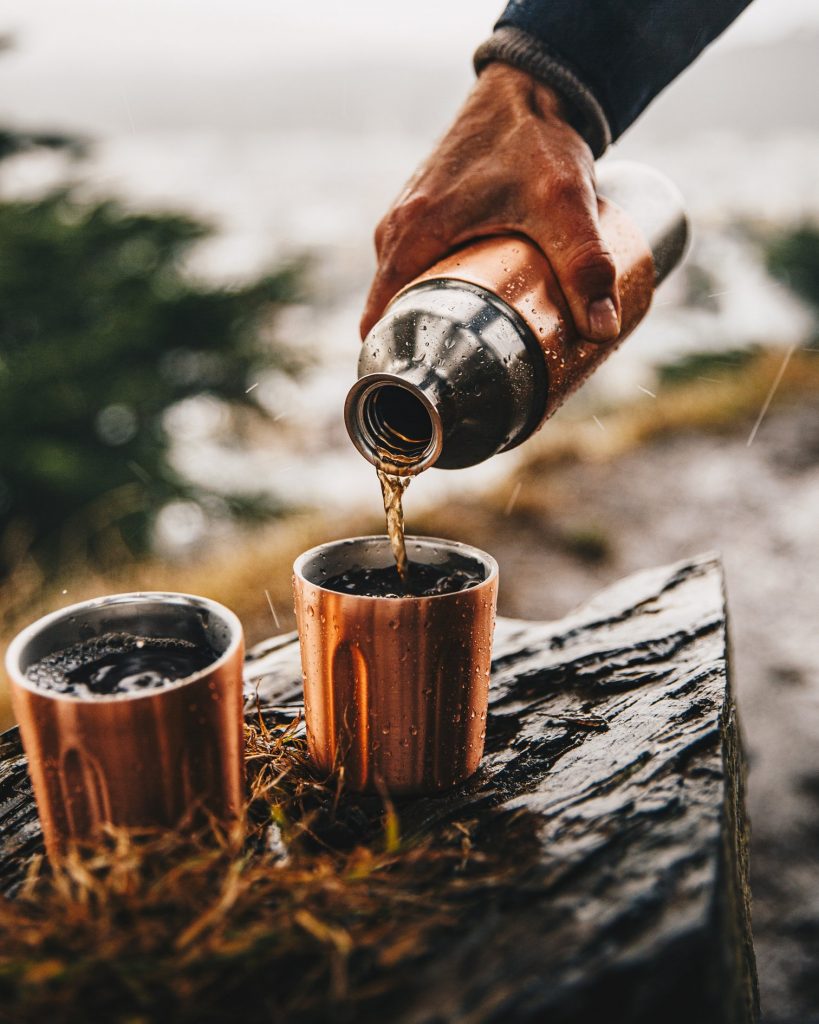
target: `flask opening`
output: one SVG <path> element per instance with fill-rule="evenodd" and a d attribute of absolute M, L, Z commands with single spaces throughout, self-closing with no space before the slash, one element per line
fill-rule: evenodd
<path fill-rule="evenodd" d="M 363 377 L 350 389 L 345 408 L 345 418 L 349 434 L 359 451 L 371 462 L 385 471 L 399 475 L 414 474 L 428 467 L 438 458 L 441 448 L 441 425 L 437 410 L 418 387 L 385 373 Z"/>
<path fill-rule="evenodd" d="M 423 455 L 431 442 L 433 429 L 429 414 L 421 402 L 404 388 L 393 385 L 384 385 L 372 390 L 365 398 L 363 412 L 367 426 L 378 447 L 388 455 L 403 460 L 416 460 Z"/>

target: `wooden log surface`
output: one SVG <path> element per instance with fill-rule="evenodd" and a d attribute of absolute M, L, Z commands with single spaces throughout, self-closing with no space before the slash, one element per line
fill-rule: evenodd
<path fill-rule="evenodd" d="M 751 1022 L 759 1015 L 750 921 L 743 761 L 731 688 L 722 574 L 718 559 L 707 557 L 641 573 L 608 588 L 576 612 L 553 624 L 499 619 L 495 642 L 486 755 L 476 777 L 444 796 L 403 802 L 398 809 L 404 833 L 422 832 L 445 821 L 477 821 L 509 858 L 529 859 L 523 883 L 491 893 L 446 945 L 420 963 L 389 1016 L 392 1021 L 418 1024 L 518 1021 L 698 1024 Z M 39 831 L 16 729 L 0 738 L 0 888 L 12 891 L 30 853 L 39 848 Z M 258 646 L 248 654 L 246 713 L 275 708 L 283 715 L 297 714 L 301 698 L 298 646 L 291 634 Z"/>

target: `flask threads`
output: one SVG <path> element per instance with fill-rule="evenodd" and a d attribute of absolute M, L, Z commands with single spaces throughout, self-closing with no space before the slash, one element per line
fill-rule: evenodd
<path fill-rule="evenodd" d="M 414 474 L 433 464 L 440 453 L 442 435 L 440 417 L 427 396 L 413 384 L 389 374 L 376 374 L 361 378 L 351 390 L 346 403 L 345 416 L 349 433 L 359 451 L 371 462 L 386 472 L 398 475 Z"/>

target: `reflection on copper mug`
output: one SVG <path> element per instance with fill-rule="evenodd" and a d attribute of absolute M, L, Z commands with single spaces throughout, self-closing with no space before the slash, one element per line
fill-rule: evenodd
<path fill-rule="evenodd" d="M 498 566 L 491 556 L 464 544 L 431 538 L 407 537 L 409 560 L 454 569 L 477 570 L 481 581 L 470 589 L 428 597 L 387 598 L 336 592 L 323 588 L 323 581 L 352 569 L 390 566 L 393 557 L 386 535 L 345 540 L 316 547 L 300 556 L 294 564 L 294 592 L 303 670 L 308 744 L 312 760 L 321 773 L 343 769 L 345 784 L 358 791 L 386 790 L 396 794 L 436 792 L 466 779 L 477 769 L 484 749 L 493 633 L 498 583 Z"/>
<path fill-rule="evenodd" d="M 100 598 L 65 608 L 33 623 L 13 640 L 5 657 L 14 710 L 18 720 L 47 850 L 52 857 L 64 851 L 67 841 L 91 839 L 105 823 L 128 827 L 174 827 L 206 814 L 226 823 L 241 817 L 244 795 L 244 776 L 242 700 L 243 634 L 238 618 L 226 608 L 205 598 L 173 593 L 133 593 Z M 44 657 L 106 633 L 126 633 L 143 637 L 169 637 L 209 645 L 216 658 L 211 664 L 189 675 L 150 690 L 80 697 L 39 687 L 26 677 L 29 668 Z"/>

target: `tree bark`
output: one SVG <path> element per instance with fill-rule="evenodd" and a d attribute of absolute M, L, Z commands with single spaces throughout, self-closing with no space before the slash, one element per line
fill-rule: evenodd
<path fill-rule="evenodd" d="M 404 1008 L 394 1019 L 414 1024 L 459 1021 L 639 1022 L 744 1024 L 758 1018 L 758 999 L 751 929 L 743 757 L 729 674 L 729 655 L 722 571 L 717 558 L 707 557 L 641 573 L 610 587 L 572 615 L 552 624 L 499 619 L 495 640 L 486 755 L 476 778 L 450 794 L 400 807 L 402 829 L 424 830 L 444 820 L 483 819 L 483 826 L 517 836 L 526 832 L 537 845 L 537 863 L 524 888 L 488 904 L 484 915 L 465 923 L 463 935 L 415 976 Z M 283 705 L 300 700 L 298 651 L 287 643 L 266 654 L 264 644 L 250 660 L 252 674 L 268 672 L 257 682 L 260 705 Z M 510 846 L 508 857 L 528 855 L 521 847 Z"/>

